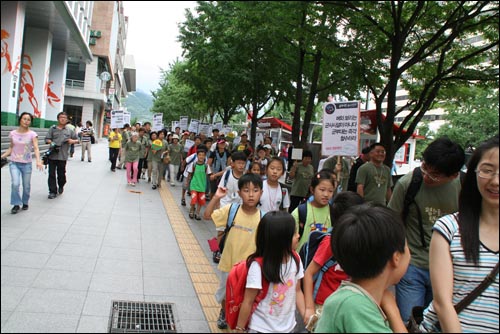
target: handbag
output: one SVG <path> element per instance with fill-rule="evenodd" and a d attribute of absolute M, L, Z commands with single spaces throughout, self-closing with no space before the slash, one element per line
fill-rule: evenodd
<path fill-rule="evenodd" d="M 171 160 L 170 157 L 170 156 L 168 153 L 164 155 L 163 158 L 163 163 L 165 164 L 169 164 Z"/>
<path fill-rule="evenodd" d="M 458 314 L 464 309 L 486 289 L 494 280 L 499 271 L 499 264 L 498 262 L 492 270 L 478 286 L 466 296 L 458 303 L 454 307 L 457 314 Z M 416 306 L 412 308 L 412 309 L 407 327 L 408 333 L 423 333 L 419 328 L 420 323 L 423 321 L 423 314 L 424 308 L 421 306 Z M 439 322 L 435 325 L 440 328 Z"/>

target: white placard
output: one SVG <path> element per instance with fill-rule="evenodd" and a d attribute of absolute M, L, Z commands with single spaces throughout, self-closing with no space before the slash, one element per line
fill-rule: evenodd
<path fill-rule="evenodd" d="M 220 122 L 216 122 L 212 124 L 212 130 L 214 129 L 218 129 L 220 133 L 222 130 L 223 126 L 222 121 L 218 121 Z"/>
<path fill-rule="evenodd" d="M 198 133 L 199 121 L 200 120 L 191 119 L 188 129 L 189 132 L 193 132 L 197 134 Z"/>
<path fill-rule="evenodd" d="M 122 110 L 112 110 L 111 113 L 111 127 L 112 129 L 119 128 L 123 128 L 125 123 L 124 120 L 124 111 Z"/>
<path fill-rule="evenodd" d="M 198 130 L 198 134 L 204 134 L 208 137 L 212 136 L 211 135 L 210 129 L 210 125 L 207 123 L 199 123 Z"/>
<path fill-rule="evenodd" d="M 153 121 L 152 130 L 154 131 L 158 131 L 162 129 L 163 129 L 163 115 L 162 113 L 158 113 L 153 115 Z"/>
<path fill-rule="evenodd" d="M 222 128 L 221 132 L 224 133 L 225 137 L 226 136 L 232 131 L 232 127 L 227 125 L 224 125 Z"/>
<path fill-rule="evenodd" d="M 130 123 L 131 115 L 129 111 L 124 111 L 123 117 L 124 121 L 124 124 L 128 124 L 131 125 Z"/>
<path fill-rule="evenodd" d="M 301 148 L 293 148 L 292 150 L 291 159 L 294 160 L 302 160 L 303 156 L 303 149 Z"/>
<path fill-rule="evenodd" d="M 172 121 L 171 130 L 173 132 L 175 132 L 175 128 L 178 127 L 179 127 L 180 122 L 178 121 Z"/>
<path fill-rule="evenodd" d="M 187 139 L 186 139 L 184 147 L 184 152 L 188 152 L 189 150 L 195 143 L 193 140 Z"/>
<path fill-rule="evenodd" d="M 189 117 L 187 116 L 181 116 L 180 118 L 179 125 L 181 129 L 181 132 L 186 131 L 188 128 L 188 123 Z"/>
<path fill-rule="evenodd" d="M 360 114 L 360 105 L 359 101 L 350 101 L 346 102 L 328 102 L 323 105 L 322 155 L 327 155 L 354 156 L 358 155 L 359 144 Z"/>

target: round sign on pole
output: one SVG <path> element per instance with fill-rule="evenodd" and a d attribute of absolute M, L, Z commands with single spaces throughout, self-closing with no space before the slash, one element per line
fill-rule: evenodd
<path fill-rule="evenodd" d="M 111 78 L 111 74 L 108 72 L 105 71 L 101 73 L 100 76 L 99 76 L 102 81 L 106 81 L 105 82 L 110 80 Z"/>

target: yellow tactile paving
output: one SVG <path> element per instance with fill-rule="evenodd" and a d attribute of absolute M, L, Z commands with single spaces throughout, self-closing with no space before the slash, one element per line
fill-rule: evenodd
<path fill-rule="evenodd" d="M 219 283 L 218 277 L 191 230 L 177 204 L 168 188 L 166 183 L 162 180 L 162 185 L 159 190 L 162 200 L 167 212 L 172 227 L 188 270 L 196 292 L 209 326 L 212 333 L 227 333 L 231 330 L 221 330 L 217 327 L 216 323 L 220 310 L 220 306 L 215 299 L 214 295 Z"/>

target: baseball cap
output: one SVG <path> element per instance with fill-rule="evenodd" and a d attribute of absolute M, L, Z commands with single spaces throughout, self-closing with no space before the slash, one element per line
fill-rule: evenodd
<path fill-rule="evenodd" d="M 248 136 L 246 132 L 243 131 L 240 135 L 241 136 Z"/>
<path fill-rule="evenodd" d="M 263 146 L 265 149 L 272 149 L 272 146 L 268 144 L 267 144 Z"/>
<path fill-rule="evenodd" d="M 184 135 L 188 135 L 191 134 L 187 131 L 186 131 L 182 134 Z"/>
<path fill-rule="evenodd" d="M 226 141 L 225 139 L 221 139 L 217 140 L 217 142 L 218 144 L 223 143 L 227 142 Z"/>

